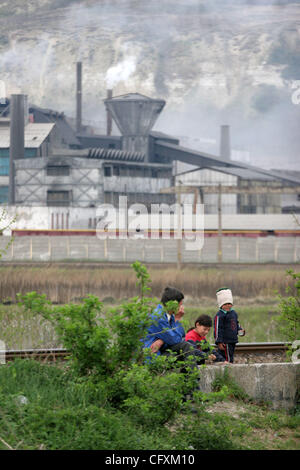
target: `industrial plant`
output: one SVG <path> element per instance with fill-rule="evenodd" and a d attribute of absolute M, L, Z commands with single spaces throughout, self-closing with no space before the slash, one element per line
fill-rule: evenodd
<path fill-rule="evenodd" d="M 240 234 L 261 231 L 262 235 L 273 234 L 277 231 L 295 236 L 300 234 L 297 215 L 300 211 L 300 173 L 259 168 L 231 158 L 230 127 L 225 124 L 220 127 L 219 155 L 213 155 L 181 146 L 178 138 L 153 130 L 156 121 L 167 101 L 133 93 L 113 97 L 113 90 L 108 90 L 105 102 L 107 124 L 106 135 L 95 134 L 93 128 L 82 125 L 82 65 L 80 61 L 76 65 L 76 120 L 72 123 L 63 113 L 41 108 L 28 102 L 25 94 L 13 94 L 0 105 L 0 202 L 12 214 L 18 214 L 13 227 L 15 235 L 39 234 L 40 229 L 49 235 L 51 231 L 63 230 L 65 235 L 81 230 L 95 230 L 99 221 L 96 208 L 105 203 L 117 207 L 121 196 L 127 196 L 128 206 L 135 203 L 143 204 L 149 209 L 154 205 L 172 204 L 176 203 L 203 204 L 206 220 L 205 229 L 217 232 L 225 228 Z M 113 121 L 119 130 L 118 135 L 112 135 Z M 221 220 L 221 215 L 228 215 L 225 222 Z"/>

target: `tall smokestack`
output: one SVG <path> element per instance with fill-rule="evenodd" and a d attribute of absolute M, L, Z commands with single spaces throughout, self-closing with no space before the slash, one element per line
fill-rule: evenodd
<path fill-rule="evenodd" d="M 27 96 L 20 94 L 11 95 L 10 104 L 10 158 L 9 181 L 9 204 L 14 206 L 15 202 L 15 173 L 14 160 L 24 158 L 24 149 L 25 139 L 24 134 L 25 118 L 25 114 L 27 107 Z"/>
<path fill-rule="evenodd" d="M 107 136 L 111 136 L 112 132 L 112 116 L 111 112 L 109 108 L 107 108 Z M 113 95 L 111 89 L 108 89 L 107 92 L 107 99 L 111 99 Z"/>
<path fill-rule="evenodd" d="M 81 62 L 77 62 L 76 67 L 76 132 L 79 133 L 81 132 L 82 124 L 82 64 Z"/>
<path fill-rule="evenodd" d="M 225 160 L 230 160 L 231 158 L 230 136 L 230 126 L 228 125 L 222 125 L 221 128 L 220 147 L 220 157 L 224 159 Z"/>

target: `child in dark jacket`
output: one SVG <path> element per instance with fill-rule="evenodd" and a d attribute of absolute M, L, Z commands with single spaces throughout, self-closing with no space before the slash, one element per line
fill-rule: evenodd
<path fill-rule="evenodd" d="M 216 293 L 219 310 L 214 319 L 214 334 L 215 342 L 221 355 L 222 355 L 227 362 L 234 363 L 234 353 L 236 344 L 238 341 L 238 335 L 245 336 L 245 330 L 239 325 L 237 313 L 233 309 L 233 299 L 231 290 L 226 287 L 219 289 Z"/>
<path fill-rule="evenodd" d="M 207 340 L 206 341 L 206 336 L 210 330 L 212 324 L 212 320 L 210 316 L 203 314 L 196 319 L 194 328 L 189 329 L 185 336 L 185 341 L 189 342 L 196 348 L 198 353 L 197 355 L 199 364 L 204 364 L 206 359 L 216 362 L 221 362 L 226 363 L 226 362 L 223 356 L 219 351 L 215 350 L 211 350 L 210 346 Z"/>

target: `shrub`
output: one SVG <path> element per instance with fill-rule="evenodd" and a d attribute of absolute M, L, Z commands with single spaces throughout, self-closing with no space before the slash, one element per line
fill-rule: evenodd
<path fill-rule="evenodd" d="M 0 368 L 0 408 L 1 438 L 14 449 L 98 449 L 102 450 L 129 449 L 152 449 L 159 448 L 160 443 L 167 448 L 171 448 L 169 440 L 160 433 L 146 430 L 131 419 L 128 414 L 107 405 L 107 395 L 106 385 L 99 382 L 95 383 L 88 377 L 80 378 L 64 368 L 60 368 L 54 365 L 42 364 L 33 360 L 18 360 L 11 364 Z"/>
<path fill-rule="evenodd" d="M 226 367 L 223 374 L 217 374 L 212 384 L 212 387 L 215 392 L 220 392 L 226 390 L 228 395 L 229 396 L 245 401 L 250 399 L 246 392 L 231 378 L 228 371 Z"/>
<path fill-rule="evenodd" d="M 287 273 L 290 280 L 293 284 L 288 286 L 286 289 L 286 293 L 290 294 L 287 298 L 279 294 L 279 301 L 280 299 L 279 308 L 281 314 L 278 319 L 282 332 L 286 335 L 287 340 L 292 341 L 296 340 L 300 338 L 300 273 L 296 273 L 292 270 L 288 270 Z"/>
<path fill-rule="evenodd" d="M 148 274 L 140 263 L 136 262 L 133 266 L 136 271 L 141 291 L 141 297 L 135 297 L 130 301 L 110 310 L 104 318 L 102 314 L 102 304 L 96 296 L 90 295 L 83 299 L 83 303 L 75 304 L 71 303 L 61 306 L 54 306 L 47 300 L 45 295 L 41 295 L 34 292 L 18 296 L 24 307 L 52 323 L 63 346 L 69 351 L 72 364 L 81 375 L 92 373 L 104 376 L 110 375 L 119 369 L 128 368 L 131 363 L 142 360 L 142 346 L 139 340 L 144 336 L 149 320 L 149 309 L 153 308 L 152 300 L 145 297 L 148 287 Z"/>
<path fill-rule="evenodd" d="M 287 298 L 279 294 L 279 305 L 280 315 L 277 319 L 278 326 L 285 337 L 287 341 L 293 342 L 300 339 L 300 273 L 296 273 L 292 270 L 288 270 L 287 273 L 289 277 L 290 283 L 292 280 L 292 285 L 289 285 L 286 289 L 286 293 L 290 294 Z M 292 348 L 288 348 L 287 354 L 288 360 L 292 354 Z"/>
<path fill-rule="evenodd" d="M 29 402 L 20 408 L 13 401 L 7 407 L 7 395 L 1 395 L 2 408 L 11 410 L 4 417 L 4 437 L 15 443 L 15 434 L 26 448 L 33 448 L 37 442 L 51 449 L 131 449 L 172 448 L 185 449 L 191 445 L 196 449 L 215 448 L 219 445 L 223 449 L 232 448 L 228 432 L 228 423 L 220 422 L 213 425 L 208 423 L 210 429 L 206 436 L 198 422 L 195 431 L 191 423 L 183 440 L 180 426 L 174 431 L 172 444 L 166 426 L 176 421 L 176 417 L 181 410 L 189 413 L 191 403 L 186 394 L 194 394 L 196 403 L 205 401 L 205 397 L 194 391 L 199 370 L 191 367 L 187 361 L 175 361 L 175 356 L 157 356 L 142 350 L 142 343 L 138 340 L 143 337 L 151 320 L 148 312 L 153 311 L 155 299 L 148 297 L 150 279 L 145 267 L 137 262 L 132 265 L 136 273 L 139 296 L 111 310 L 104 316 L 102 310 L 102 304 L 96 296 L 88 295 L 81 303 L 54 306 L 42 295 L 32 292 L 19 297 L 24 307 L 52 323 L 62 344 L 70 353 L 69 362 L 71 366 L 66 369 L 53 366 L 29 365 L 23 368 L 17 363 L 7 369 L 8 384 L 3 385 L 5 391 L 11 386 L 10 394 L 28 397 Z M 228 392 L 224 386 L 219 393 L 215 392 L 213 399 L 224 398 Z M 172 308 L 176 309 L 179 305 L 172 303 Z"/>

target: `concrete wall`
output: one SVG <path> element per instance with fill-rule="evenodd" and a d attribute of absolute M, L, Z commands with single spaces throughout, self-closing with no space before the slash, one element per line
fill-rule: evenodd
<path fill-rule="evenodd" d="M 292 409 L 296 404 L 298 394 L 300 390 L 300 364 L 288 363 L 266 363 L 264 364 L 236 364 L 225 366 L 208 366 L 200 370 L 199 377 L 199 387 L 201 391 L 208 393 L 212 391 L 212 383 L 218 375 L 223 376 L 226 369 L 231 377 L 251 398 L 257 400 L 262 400 L 270 403 L 274 410 L 279 408 Z"/>
<path fill-rule="evenodd" d="M 99 240 L 96 236 L 34 236 L 16 237 L 11 245 L 5 250 L 10 238 L 3 235 L 0 239 L 0 250 L 4 250 L 2 261 L 47 261 L 78 260 L 120 262 L 130 263 L 137 260 L 147 263 L 176 263 L 178 250 L 177 240 L 170 240 L 130 239 L 126 240 L 114 239 Z M 223 241 L 223 262 L 234 263 L 297 263 L 300 259 L 300 237 L 281 237 L 278 243 L 275 237 L 239 239 L 238 237 L 225 237 Z M 212 238 L 205 238 L 203 249 L 189 252 L 184 241 L 182 243 L 182 263 L 218 263 L 218 248 L 217 237 Z"/>
<path fill-rule="evenodd" d="M 69 229 L 85 229 L 89 228 L 89 218 L 95 218 L 99 215 L 99 211 L 97 207 L 84 208 L 80 207 L 61 207 L 29 206 L 17 205 L 19 206 L 2 206 L 6 212 L 6 216 L 0 220 L 0 231 L 12 218 L 17 217 L 16 221 L 11 228 L 20 229 L 42 229 L 63 228 L 61 227 L 52 227 L 51 223 L 52 219 L 52 214 L 69 214 Z M 263 230 L 267 231 L 276 230 L 289 230 L 300 231 L 300 219 L 288 214 L 231 214 L 222 216 L 222 228 L 225 230 Z M 215 214 L 204 214 L 204 230 L 214 230 L 218 229 L 218 216 Z M 4 235 L 10 235 L 10 230 L 7 230 Z M 149 220 L 145 218 L 145 224 Z M 286 241 L 292 243 L 292 239 Z M 128 209 L 131 209 L 129 204 Z"/>

